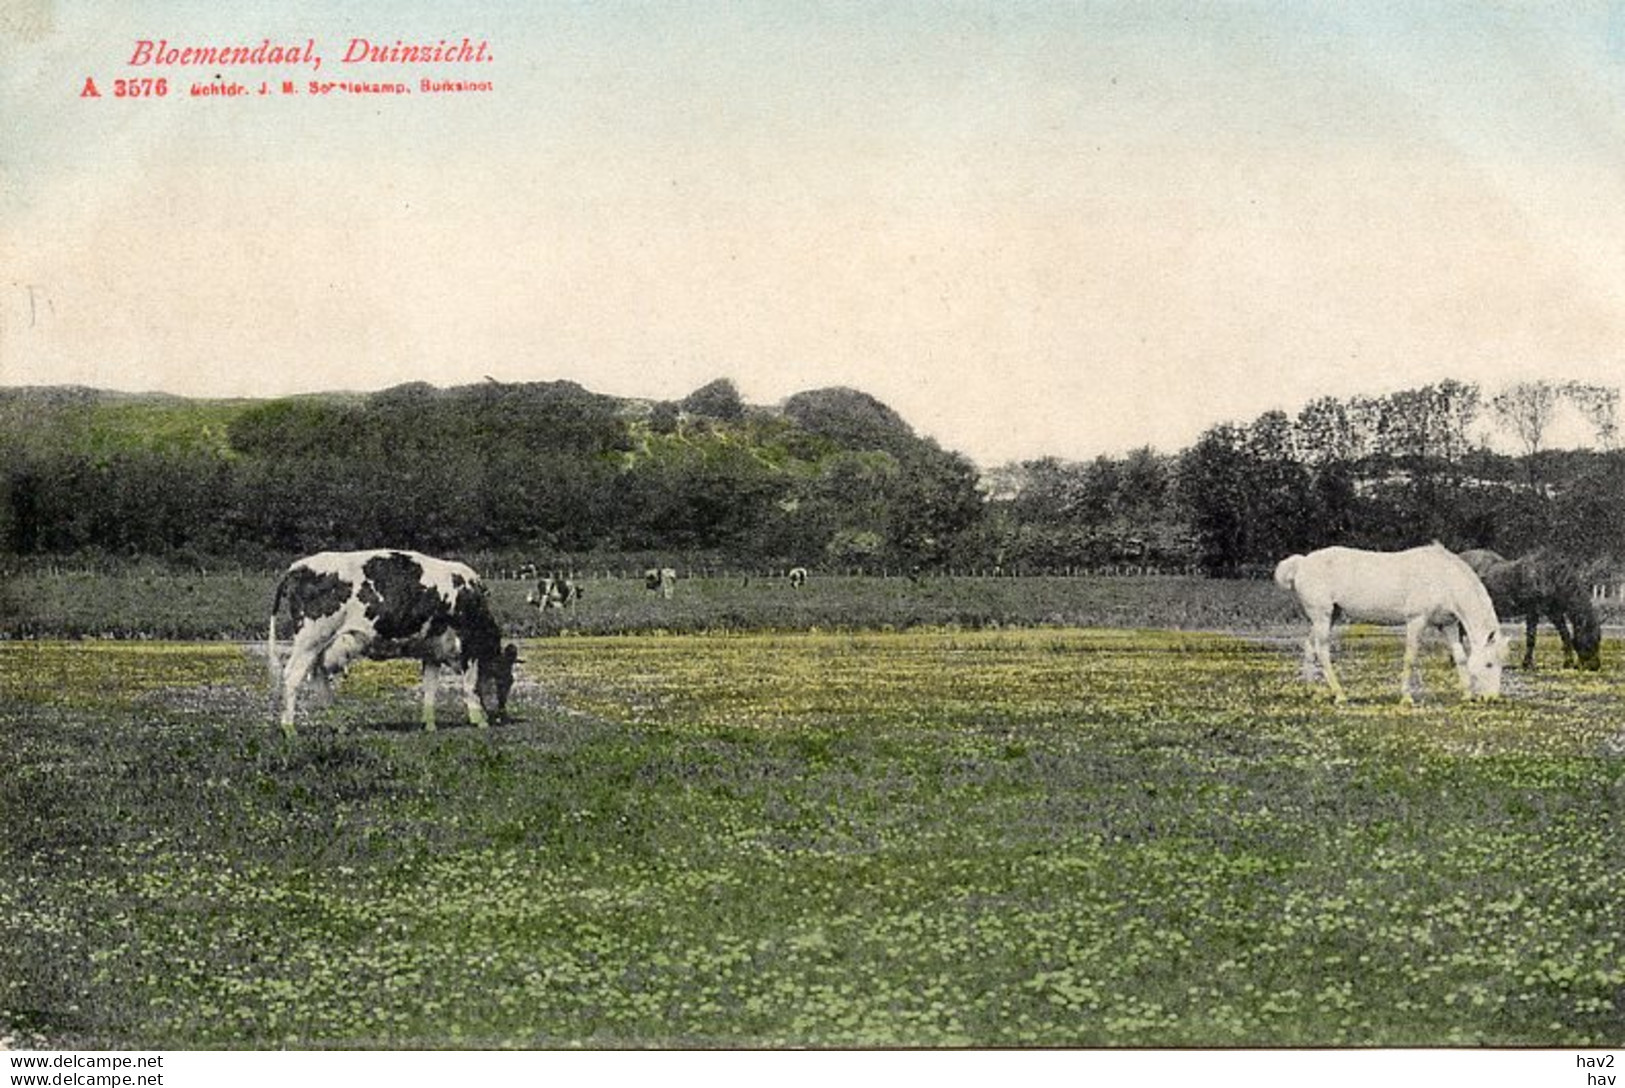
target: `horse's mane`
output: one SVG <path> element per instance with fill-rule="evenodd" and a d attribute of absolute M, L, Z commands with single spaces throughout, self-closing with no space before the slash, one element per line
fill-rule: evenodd
<path fill-rule="evenodd" d="M 1543 549 L 1522 558 L 1519 562 L 1528 562 L 1547 592 L 1549 599 L 1556 603 L 1577 625 L 1584 624 L 1594 631 L 1599 627 L 1587 580 L 1580 563 Z"/>

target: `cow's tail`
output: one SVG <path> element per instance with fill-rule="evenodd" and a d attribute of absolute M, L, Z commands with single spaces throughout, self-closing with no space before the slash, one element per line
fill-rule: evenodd
<path fill-rule="evenodd" d="M 1298 566 L 1304 557 L 1302 555 L 1294 554 L 1282 560 L 1276 567 L 1274 571 L 1274 581 L 1282 588 L 1289 591 L 1294 589 Z"/>
<path fill-rule="evenodd" d="M 274 714 L 278 707 L 281 672 L 281 665 L 278 653 L 277 630 L 277 619 L 286 591 L 288 578 L 284 575 L 276 586 L 270 611 L 266 644 L 266 654 L 270 691 L 271 708 Z"/>

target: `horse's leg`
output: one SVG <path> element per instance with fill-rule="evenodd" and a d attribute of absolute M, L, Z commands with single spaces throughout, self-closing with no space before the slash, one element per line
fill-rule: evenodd
<path fill-rule="evenodd" d="M 1333 668 L 1330 656 L 1331 630 L 1331 615 L 1329 611 L 1322 616 L 1317 616 L 1312 619 L 1310 638 L 1307 646 L 1312 648 L 1316 659 L 1331 691 L 1334 701 L 1338 703 L 1345 702 L 1346 696 Z"/>
<path fill-rule="evenodd" d="M 1534 650 L 1537 637 L 1537 632 L 1539 617 L 1539 607 L 1532 607 L 1526 616 L 1526 645 L 1522 665 L 1523 669 L 1531 671 L 1534 667 Z"/>
<path fill-rule="evenodd" d="M 1574 645 L 1571 629 L 1561 608 L 1554 604 L 1548 614 L 1548 618 L 1556 629 L 1561 641 L 1565 668 L 1576 668 Z"/>
<path fill-rule="evenodd" d="M 1318 678 L 1319 674 L 1317 662 L 1316 644 L 1312 634 L 1305 637 L 1301 645 L 1302 652 L 1300 666 L 1300 676 L 1306 682 L 1312 682 Z"/>
<path fill-rule="evenodd" d="M 1471 697 L 1472 691 L 1468 664 L 1469 656 L 1462 642 L 1462 632 L 1458 622 L 1452 622 L 1442 627 L 1453 660 L 1457 668 L 1458 678 L 1465 696 Z"/>
<path fill-rule="evenodd" d="M 1416 665 L 1421 635 L 1427 624 L 1426 615 L 1407 620 L 1405 649 L 1400 680 L 1400 702 L 1405 705 L 1413 705 L 1414 699 L 1411 690 L 1411 677 Z"/>

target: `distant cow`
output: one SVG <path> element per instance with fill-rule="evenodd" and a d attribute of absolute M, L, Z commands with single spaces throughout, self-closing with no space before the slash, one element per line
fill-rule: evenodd
<path fill-rule="evenodd" d="M 285 601 L 293 627 L 292 648 L 280 681 L 282 699 L 280 721 L 286 735 L 293 737 L 297 693 L 307 678 L 329 695 L 332 681 L 357 657 L 376 659 L 415 658 L 422 663 L 424 729 L 435 729 L 435 701 L 441 666 L 459 669 L 469 721 L 483 729 L 491 718 L 501 719 L 512 684 L 518 647 L 503 644 L 479 576 L 466 565 L 397 549 L 349 552 L 323 552 L 293 562 L 279 582 L 272 603 L 267 649 L 275 691 L 278 685 L 277 618 Z"/>
<path fill-rule="evenodd" d="M 673 568 L 649 568 L 644 573 L 646 588 L 652 591 L 658 590 L 664 599 L 671 599 L 674 595 L 676 572 Z"/>
<path fill-rule="evenodd" d="M 808 577 L 808 570 L 804 567 L 794 567 L 788 573 L 788 578 L 792 587 L 799 588 L 805 585 Z"/>
<path fill-rule="evenodd" d="M 583 588 L 572 579 L 551 575 L 535 575 L 536 584 L 527 595 L 526 602 L 541 611 L 570 607 L 583 596 Z"/>

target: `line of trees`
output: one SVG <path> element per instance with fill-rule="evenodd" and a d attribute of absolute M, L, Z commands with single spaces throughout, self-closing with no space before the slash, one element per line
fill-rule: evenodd
<path fill-rule="evenodd" d="M 1625 461 L 1616 449 L 1618 392 L 1598 385 L 1525 382 L 1485 397 L 1476 386 L 1450 381 L 1376 397 L 1318 398 L 1293 415 L 1273 410 L 1246 424 L 1217 423 L 1177 455 L 1147 449 L 1081 462 L 1042 457 L 980 473 L 968 459 L 916 434 L 892 409 L 856 389 L 801 392 L 775 410 L 747 406 L 724 378 L 676 401 L 653 404 L 600 396 L 571 383 L 484 384 L 443 390 L 418 382 L 377 393 L 232 403 L 125 397 L 80 389 L 0 390 L 0 550 L 19 556 L 167 559 L 183 563 L 265 565 L 311 550 L 393 544 L 442 553 L 503 555 L 548 566 L 620 565 L 632 556 L 690 557 L 707 565 L 1055 571 L 1123 564 L 1229 575 L 1263 573 L 1282 555 L 1334 542 L 1385 548 L 1437 538 L 1454 547 L 1489 546 L 1515 553 L 1549 543 L 1582 558 L 1616 558 L 1625 542 Z M 1586 427 L 1587 449 L 1552 450 L 1554 430 L 1562 423 Z"/>
<path fill-rule="evenodd" d="M 313 396 L 238 405 L 213 424 L 196 422 L 219 408 L 177 400 L 135 414 L 131 399 L 77 388 L 0 392 L 0 549 L 21 556 L 160 556 L 188 562 L 272 563 L 311 550 L 391 544 L 444 553 L 507 553 L 542 563 L 615 562 L 629 554 L 701 555 L 745 565 L 925 566 L 945 562 L 983 512 L 977 472 L 969 460 L 919 436 L 893 411 L 860 391 L 836 388 L 803 392 L 777 410 L 747 408 L 730 381 L 718 380 L 678 402 L 651 405 L 598 395 L 571 383 L 486 384 L 442 390 L 417 382 L 363 397 Z"/>
<path fill-rule="evenodd" d="M 1216 572 L 1236 572 L 1271 564 L 1283 555 L 1333 543 L 1392 549 L 1436 538 L 1454 548 L 1489 547 L 1515 554 L 1550 545 L 1582 559 L 1614 559 L 1625 545 L 1625 468 L 1616 449 L 1618 393 L 1611 388 L 1579 383 L 1521 382 L 1485 400 L 1476 385 L 1447 381 L 1381 397 L 1319 398 L 1291 417 L 1280 411 L 1266 412 L 1248 425 L 1224 424 L 1208 429 L 1180 459 L 1176 487 L 1203 567 Z M 1562 451 L 1546 448 L 1553 427 L 1568 407 L 1591 429 L 1589 447 Z M 1514 453 L 1499 452 L 1491 445 L 1496 436 L 1512 440 Z"/>

